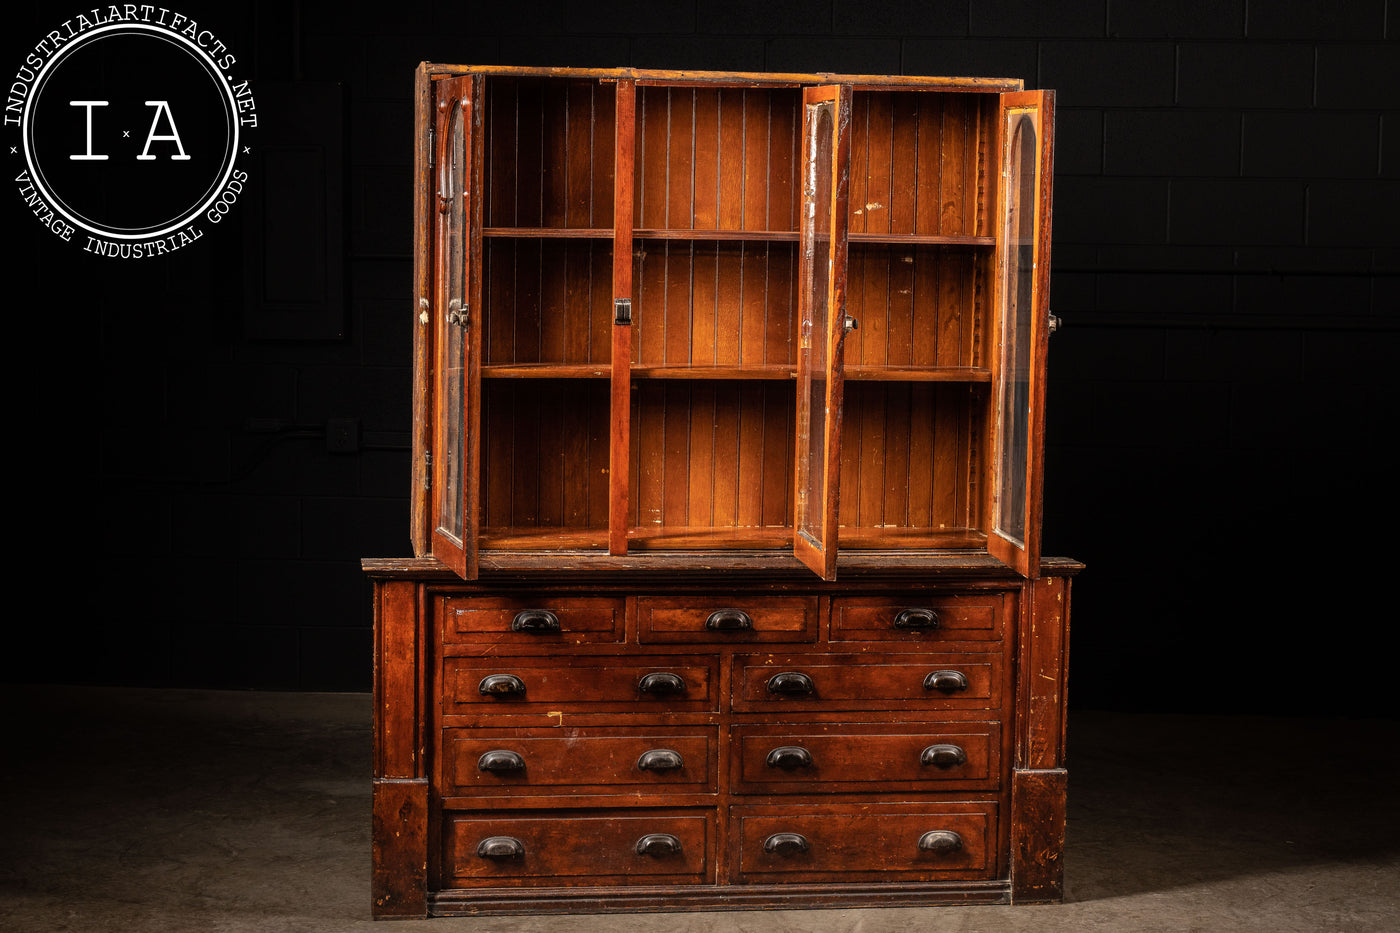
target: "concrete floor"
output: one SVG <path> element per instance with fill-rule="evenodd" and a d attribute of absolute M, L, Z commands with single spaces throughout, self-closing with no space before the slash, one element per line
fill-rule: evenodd
<path fill-rule="evenodd" d="M 10 720 L 0 799 L 0 932 L 329 933 L 336 931 L 460 933 L 711 933 L 966 931 L 1357 931 L 1400 931 L 1400 721 L 1148 716 L 1083 712 L 1071 716 L 1067 900 L 1059 906 L 703 913 L 697 914 L 448 919 L 374 924 L 368 917 L 370 701 L 368 696 L 16 686 L 0 686 Z"/>

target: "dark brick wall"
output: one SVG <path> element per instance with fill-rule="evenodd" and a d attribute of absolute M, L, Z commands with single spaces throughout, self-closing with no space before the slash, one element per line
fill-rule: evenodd
<path fill-rule="evenodd" d="M 345 86 L 347 142 L 345 338 L 300 342 L 255 340 L 243 314 L 242 239 L 228 236 L 146 265 L 99 260 L 47 242 L 9 193 L 3 202 L 16 431 L 10 433 L 21 574 L 35 596 L 15 616 L 6 677 L 256 688 L 367 689 L 370 671 L 369 610 L 357 558 L 407 554 L 411 82 L 417 61 L 1018 76 L 1059 93 L 1053 303 L 1065 326 L 1052 342 L 1045 546 L 1091 565 L 1075 592 L 1073 703 L 1117 708 L 1394 711 L 1377 642 L 1395 613 L 1382 610 L 1396 509 L 1388 433 L 1395 429 L 1400 181 L 1396 0 L 773 0 L 372 4 L 235 2 L 172 5 L 216 25 L 259 81 L 333 80 Z M 4 62 L 18 64 L 30 39 L 81 9 L 27 12 L 7 27 Z M 324 432 L 329 418 L 357 419 L 365 442 L 357 454 L 328 454 Z"/>

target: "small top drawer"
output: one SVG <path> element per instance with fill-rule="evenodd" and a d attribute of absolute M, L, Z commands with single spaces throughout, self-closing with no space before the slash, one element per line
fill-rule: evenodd
<path fill-rule="evenodd" d="M 625 600 L 621 597 L 589 597 L 546 595 L 515 594 L 504 596 L 443 596 L 440 601 L 444 643 L 489 642 L 506 645 L 567 645 L 623 642 L 625 630 Z"/>
<path fill-rule="evenodd" d="M 1010 595 L 994 592 L 950 595 L 866 596 L 835 597 L 832 601 L 832 641 L 874 641 L 921 642 L 964 640 L 987 641 L 1003 637 L 1004 620 L 1009 613 Z"/>
<path fill-rule="evenodd" d="M 702 594 L 694 596 L 674 597 L 642 596 L 637 598 L 638 638 L 642 643 L 713 643 L 815 642 L 818 628 L 817 597 L 726 596 Z"/>

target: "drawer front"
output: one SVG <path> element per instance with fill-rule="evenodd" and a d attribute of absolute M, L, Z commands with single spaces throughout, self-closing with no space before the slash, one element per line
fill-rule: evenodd
<path fill-rule="evenodd" d="M 478 714 L 492 710 L 527 712 L 546 705 L 552 710 L 603 712 L 715 711 L 718 707 L 718 659 L 701 657 L 579 657 L 575 659 L 534 657 L 445 658 L 444 714 Z"/>
<path fill-rule="evenodd" d="M 449 887 L 491 886 L 694 883 L 711 882 L 714 862 L 708 850 L 715 836 L 715 811 L 590 811 L 588 815 L 566 812 L 449 815 L 443 833 L 443 883 Z"/>
<path fill-rule="evenodd" d="M 472 730 L 448 729 L 445 734 L 445 794 L 533 794 L 574 793 L 716 792 L 717 733 L 713 727 L 635 727 L 611 726 L 591 728 L 485 729 Z"/>
<path fill-rule="evenodd" d="M 813 724 L 798 729 L 788 725 L 742 725 L 733 727 L 732 786 L 737 793 L 793 793 L 871 791 L 994 790 L 1000 786 L 1000 726 L 995 722 L 912 724 Z"/>
<path fill-rule="evenodd" d="M 1011 596 L 1004 593 L 975 593 L 949 596 L 913 595 L 896 597 L 874 596 L 835 597 L 832 601 L 831 641 L 889 641 L 917 644 L 959 640 L 991 641 L 1002 639 L 1005 620 L 1010 613 Z"/>
<path fill-rule="evenodd" d="M 696 643 L 711 644 L 785 642 L 815 642 L 818 628 L 817 597 L 734 597 L 698 595 L 685 597 L 666 597 L 644 596 L 637 598 L 638 638 L 642 643 Z"/>
<path fill-rule="evenodd" d="M 735 807 L 731 812 L 738 828 L 733 833 L 739 883 L 808 882 L 981 880 L 995 877 L 996 804 L 985 802 L 905 805 L 833 806 L 816 813 L 814 808 Z"/>
<path fill-rule="evenodd" d="M 743 655 L 734 658 L 733 706 L 736 711 L 769 712 L 788 709 L 809 711 L 901 709 L 918 710 L 996 709 L 1000 707 L 1002 692 L 1002 659 L 999 654 L 955 654 L 881 655 L 876 658 L 866 655 Z"/>
<path fill-rule="evenodd" d="M 567 645 L 597 643 L 621 643 L 625 636 L 625 599 L 621 597 L 582 597 L 520 594 L 504 596 L 446 596 L 439 599 L 444 643 L 488 642 L 505 645 Z"/>

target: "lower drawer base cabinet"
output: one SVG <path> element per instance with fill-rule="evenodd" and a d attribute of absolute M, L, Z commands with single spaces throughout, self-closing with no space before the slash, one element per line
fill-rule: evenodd
<path fill-rule="evenodd" d="M 692 571 L 576 578 L 522 566 L 464 582 L 424 559 L 365 561 L 376 595 L 376 681 L 373 913 L 375 917 L 1055 901 L 1061 896 L 1065 785 L 1063 765 L 1064 686 L 1072 561 L 1045 559 L 1039 579 L 1026 579 L 985 559 L 950 559 L 917 571 L 843 569 L 839 585 L 762 567 L 750 573 Z"/>

